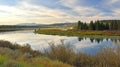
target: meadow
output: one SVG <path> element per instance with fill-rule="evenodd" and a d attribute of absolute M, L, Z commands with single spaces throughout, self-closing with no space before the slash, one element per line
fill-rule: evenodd
<path fill-rule="evenodd" d="M 35 30 L 35 33 L 43 34 L 52 35 L 56 35 L 69 36 L 79 36 L 77 37 L 84 36 L 89 36 L 93 35 L 93 36 L 97 35 L 104 36 L 120 36 L 120 31 L 118 30 L 106 30 L 100 31 L 86 30 L 81 30 L 71 29 L 73 30 L 67 29 L 69 30 L 64 29 L 60 28 L 62 29 L 57 28 L 59 29 L 55 28 L 57 29 L 49 28 L 50 29 L 46 28 L 47 29 L 43 28 L 41 29 L 39 29 Z"/>

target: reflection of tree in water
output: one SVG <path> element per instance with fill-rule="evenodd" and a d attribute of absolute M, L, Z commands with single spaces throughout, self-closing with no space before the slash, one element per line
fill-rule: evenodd
<path fill-rule="evenodd" d="M 85 41 L 87 38 L 88 37 L 84 37 Z"/>
<path fill-rule="evenodd" d="M 120 45 L 120 38 L 119 38 L 117 43 Z"/>
<path fill-rule="evenodd" d="M 117 39 L 111 38 L 110 40 L 115 43 L 117 42 Z"/>
<path fill-rule="evenodd" d="M 118 40 L 117 38 L 89 38 L 92 44 L 93 42 L 94 44 L 94 41 L 98 43 L 103 42 L 104 39 L 107 41 L 109 41 L 109 39 L 110 39 L 111 42 L 117 43 L 119 41 L 120 43 L 120 37 Z M 86 40 L 88 38 L 84 37 L 81 37 L 77 39 L 80 41 L 84 39 Z"/>
<path fill-rule="evenodd" d="M 117 43 L 117 39 L 114 39 L 114 42 Z"/>
<path fill-rule="evenodd" d="M 98 43 L 100 43 L 102 39 L 96 38 L 95 37 L 95 41 Z"/>
<path fill-rule="evenodd" d="M 97 43 L 99 43 L 103 41 L 103 38 L 90 38 L 90 39 L 93 44 L 94 39 Z"/>
<path fill-rule="evenodd" d="M 114 38 L 110 40 L 115 43 L 116 43 L 120 42 L 120 38 L 117 39 L 116 37 L 116 39 Z"/>
<path fill-rule="evenodd" d="M 109 38 L 106 38 L 106 41 L 109 41 Z"/>
<path fill-rule="evenodd" d="M 90 40 L 93 44 L 94 39 L 95 38 L 90 38 Z"/>
<path fill-rule="evenodd" d="M 79 41 L 83 40 L 83 38 L 78 38 Z"/>
<path fill-rule="evenodd" d="M 117 42 L 120 42 L 120 38 L 116 39 L 119 41 Z"/>

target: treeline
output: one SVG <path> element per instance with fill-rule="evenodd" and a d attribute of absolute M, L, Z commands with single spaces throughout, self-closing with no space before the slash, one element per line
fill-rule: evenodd
<path fill-rule="evenodd" d="M 101 20 L 101 21 L 98 20 L 98 21 L 93 22 L 92 20 L 90 23 L 83 23 L 84 22 L 78 21 L 78 30 L 120 30 L 120 20 L 109 20 L 107 21 L 107 20 Z M 109 21 L 109 22 L 108 22 Z"/>

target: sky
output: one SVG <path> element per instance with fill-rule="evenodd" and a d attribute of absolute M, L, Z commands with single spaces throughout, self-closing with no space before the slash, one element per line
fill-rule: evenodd
<path fill-rule="evenodd" d="M 71 22 L 77 22 L 79 20 L 84 22 L 88 22 L 92 20 L 94 21 L 97 20 L 117 19 L 120 19 L 120 0 L 0 0 L 0 25 L 11 25 L 23 23 L 29 23 L 46 24 L 60 23 Z"/>

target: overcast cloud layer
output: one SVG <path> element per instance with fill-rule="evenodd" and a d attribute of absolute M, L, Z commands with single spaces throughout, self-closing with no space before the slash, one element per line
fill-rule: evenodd
<path fill-rule="evenodd" d="M 28 23 L 32 23 L 47 24 L 58 23 L 71 22 L 75 22 L 79 20 L 86 22 L 90 22 L 88 21 L 92 20 L 113 19 L 120 19 L 120 0 L 0 0 L 0 23 L 1 25 L 10 24 Z"/>

